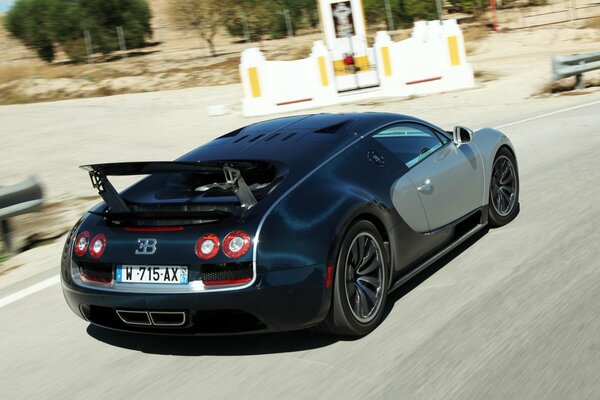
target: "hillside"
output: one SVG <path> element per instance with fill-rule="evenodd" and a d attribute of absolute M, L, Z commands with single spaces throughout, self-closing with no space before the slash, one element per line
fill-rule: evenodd
<path fill-rule="evenodd" d="M 194 33 L 179 30 L 168 20 L 165 0 L 149 0 L 154 15 L 152 20 L 153 36 L 145 48 L 131 50 L 125 55 L 114 54 L 109 57 L 96 56 L 93 64 L 72 65 L 61 54 L 53 64 L 47 64 L 38 60 L 33 51 L 26 48 L 10 36 L 0 23 L 0 104 L 10 104 L 184 88 L 239 83 L 239 54 L 244 48 L 260 46 L 268 59 L 287 60 L 307 57 L 314 40 L 322 39 L 319 30 L 299 32 L 299 36 L 247 44 L 222 32 L 216 38 L 217 57 L 210 57 L 206 44 Z M 549 63 L 549 55 L 555 52 L 569 53 L 591 51 L 597 48 L 599 22 L 593 19 L 568 21 L 569 11 L 561 1 L 553 0 L 548 6 L 500 10 L 498 16 L 502 30 L 500 34 L 495 34 L 480 24 L 463 25 L 470 61 L 478 72 L 481 82 L 511 75 L 511 71 L 530 70 L 523 61 L 532 57 L 548 57 L 544 62 Z M 582 19 L 599 9 L 598 5 L 582 5 L 575 15 Z M 409 35 L 410 30 L 400 30 L 392 33 L 397 40 Z M 535 29 L 526 28 L 535 25 L 544 25 Z M 549 74 L 543 77 L 543 83 L 548 81 Z M 563 20 L 567 22 L 545 25 Z"/>

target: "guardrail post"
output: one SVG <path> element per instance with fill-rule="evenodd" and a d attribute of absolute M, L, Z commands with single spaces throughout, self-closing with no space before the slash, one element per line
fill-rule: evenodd
<path fill-rule="evenodd" d="M 42 188 L 34 177 L 10 186 L 0 188 L 0 230 L 6 251 L 10 253 L 14 253 L 14 248 L 11 233 L 11 227 L 9 219 L 21 215 L 40 210 L 43 204 L 43 197 Z"/>
<path fill-rule="evenodd" d="M 0 222 L 1 226 L 1 229 L 3 238 L 5 245 L 6 251 L 9 253 L 13 253 L 14 247 L 13 249 L 13 244 L 12 242 L 10 224 L 8 220 L 3 220 Z"/>
<path fill-rule="evenodd" d="M 584 89 L 585 85 L 583 79 L 582 74 L 577 74 L 576 77 L 576 83 L 575 85 L 576 89 Z"/>
<path fill-rule="evenodd" d="M 576 83 L 575 85 L 576 89 L 584 89 L 585 87 L 582 74 L 580 73 L 576 75 Z M 579 61 L 579 65 L 580 65 L 584 64 L 584 60 L 580 60 L 582 61 Z"/>

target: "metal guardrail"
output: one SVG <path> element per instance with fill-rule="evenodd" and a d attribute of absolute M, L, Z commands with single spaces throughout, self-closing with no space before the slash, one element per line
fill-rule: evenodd
<path fill-rule="evenodd" d="M 576 88 L 580 89 L 584 88 L 582 74 L 593 70 L 600 69 L 600 52 L 593 53 L 589 53 L 569 56 L 557 55 L 552 56 L 552 76 L 554 81 L 572 76 L 576 76 Z"/>
<path fill-rule="evenodd" d="M 0 187 L 0 222 L 2 234 L 8 253 L 13 252 L 13 246 L 11 238 L 11 227 L 8 219 L 16 216 L 40 210 L 43 204 L 43 195 L 41 187 L 35 177 L 31 177 L 21 182 L 7 187 Z"/>

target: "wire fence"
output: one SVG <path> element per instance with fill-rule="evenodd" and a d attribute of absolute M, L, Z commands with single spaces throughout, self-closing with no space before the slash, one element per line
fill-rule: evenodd
<path fill-rule="evenodd" d="M 500 20 L 501 26 L 506 29 L 528 29 L 567 23 L 600 17 L 600 4 L 595 0 L 564 0 L 543 5 L 528 7 L 516 7 L 513 13 L 505 13 Z"/>

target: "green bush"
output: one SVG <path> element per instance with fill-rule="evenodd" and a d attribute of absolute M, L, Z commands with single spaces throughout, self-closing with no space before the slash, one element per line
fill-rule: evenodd
<path fill-rule="evenodd" d="M 317 15 L 317 1 L 313 0 L 235 0 L 227 3 L 227 18 L 225 18 L 225 26 L 228 32 L 233 36 L 244 37 L 244 22 L 247 24 L 249 36 L 252 41 L 261 40 L 264 36 L 268 35 L 272 38 L 279 38 L 287 36 L 287 27 L 283 11 L 287 9 L 291 17 L 293 34 L 300 28 L 313 27 L 318 24 Z"/>
<path fill-rule="evenodd" d="M 415 20 L 434 20 L 438 19 L 436 0 L 389 0 L 391 12 L 395 27 L 410 27 Z M 388 23 L 385 5 L 385 0 L 365 0 L 363 1 L 367 22 L 372 23 Z M 489 5 L 489 0 L 449 0 L 454 10 L 467 13 L 473 13 L 478 17 Z M 537 1 L 547 1 L 545 0 L 534 0 Z"/>
<path fill-rule="evenodd" d="M 50 14 L 52 6 L 52 1 L 40 0 L 18 0 L 6 16 L 4 22 L 7 29 L 11 34 L 19 39 L 27 46 L 35 49 L 39 57 L 44 60 L 49 62 L 54 59 L 54 53 L 53 36 L 51 29 L 48 25 L 46 17 Z"/>
<path fill-rule="evenodd" d="M 5 24 L 8 31 L 27 46 L 33 48 L 41 59 L 50 62 L 54 59 L 56 46 L 60 46 L 74 62 L 85 59 L 85 44 L 83 39 L 84 31 L 89 31 L 94 52 L 100 52 L 106 54 L 119 49 L 116 31 L 117 26 L 122 26 L 127 47 L 134 48 L 142 46 L 146 38 L 152 33 L 150 24 L 151 12 L 146 0 L 17 0 L 5 18 Z"/>
<path fill-rule="evenodd" d="M 457 8 L 457 11 L 465 13 L 473 14 L 475 17 L 480 18 L 484 15 L 485 10 L 489 8 L 490 4 L 489 0 L 451 0 L 451 4 Z"/>

